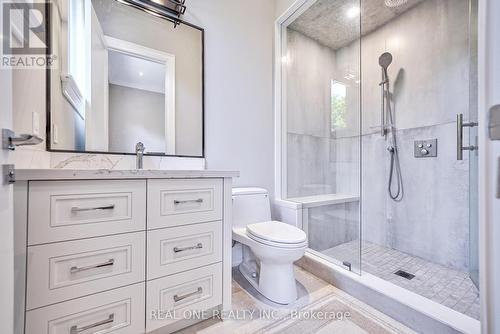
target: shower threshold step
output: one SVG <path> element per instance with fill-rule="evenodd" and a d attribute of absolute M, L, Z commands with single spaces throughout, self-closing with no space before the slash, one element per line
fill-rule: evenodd
<path fill-rule="evenodd" d="M 480 334 L 481 330 L 479 321 L 434 301 L 368 273 L 361 275 L 347 270 L 317 255 L 312 250 L 308 250 L 304 256 L 296 264 L 311 273 L 369 305 L 420 333 L 461 334 Z"/>

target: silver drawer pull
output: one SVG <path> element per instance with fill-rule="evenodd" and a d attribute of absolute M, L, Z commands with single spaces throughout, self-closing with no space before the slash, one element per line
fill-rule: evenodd
<path fill-rule="evenodd" d="M 114 259 L 111 259 L 107 261 L 106 262 L 94 265 L 87 266 L 83 267 L 72 266 L 70 269 L 70 273 L 75 273 L 88 270 L 100 268 L 114 265 Z"/>
<path fill-rule="evenodd" d="M 194 200 L 174 200 L 174 204 L 176 205 L 188 203 L 202 203 L 203 201 L 202 197 Z"/>
<path fill-rule="evenodd" d="M 71 208 L 71 212 L 75 213 L 78 212 L 92 211 L 105 210 L 113 210 L 115 207 L 114 203 L 109 205 L 97 207 L 84 208 L 74 207 Z"/>
<path fill-rule="evenodd" d="M 201 294 L 203 291 L 202 287 L 198 287 L 197 290 L 190 293 L 184 294 L 186 295 L 180 295 L 182 296 L 177 295 L 177 294 L 173 296 L 174 302 L 178 302 L 189 297 L 199 294 Z"/>
<path fill-rule="evenodd" d="M 110 314 L 107 319 L 100 321 L 97 322 L 80 328 L 76 325 L 71 326 L 70 330 L 70 334 L 77 334 L 88 330 L 96 327 L 112 323 L 114 322 L 114 314 Z"/>
<path fill-rule="evenodd" d="M 189 250 L 200 249 L 203 247 L 202 243 L 198 243 L 198 244 L 194 246 L 184 247 L 183 248 L 175 247 L 173 249 L 174 252 L 176 253 Z"/>

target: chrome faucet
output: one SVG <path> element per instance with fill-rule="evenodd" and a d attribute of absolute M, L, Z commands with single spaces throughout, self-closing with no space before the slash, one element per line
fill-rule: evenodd
<path fill-rule="evenodd" d="M 135 149 L 136 153 L 136 169 L 143 169 L 143 157 L 145 149 L 145 147 L 143 143 L 142 142 L 138 142 L 136 145 Z"/>

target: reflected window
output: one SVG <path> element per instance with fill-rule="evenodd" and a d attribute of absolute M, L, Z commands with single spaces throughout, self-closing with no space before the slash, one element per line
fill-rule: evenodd
<path fill-rule="evenodd" d="M 69 35 L 68 42 L 69 46 L 68 51 L 68 58 L 69 62 L 68 67 L 68 74 L 71 75 L 81 93 L 84 94 L 86 69 L 85 50 L 85 42 L 86 38 L 85 31 L 85 2 L 82 0 L 69 0 L 69 22 L 68 31 Z"/>
<path fill-rule="evenodd" d="M 331 114 L 330 119 L 331 133 L 333 134 L 337 129 L 346 129 L 346 106 L 347 86 L 343 83 L 335 80 L 331 80 Z"/>

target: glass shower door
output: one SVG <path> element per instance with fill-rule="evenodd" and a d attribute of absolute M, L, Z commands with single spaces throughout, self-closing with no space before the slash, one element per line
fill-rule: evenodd
<path fill-rule="evenodd" d="M 307 2 L 282 27 L 282 73 L 283 77 L 282 106 L 286 120 L 284 124 L 284 150 L 286 154 L 285 174 L 282 199 L 300 203 L 302 207 L 302 225 L 308 236 L 310 251 L 348 270 L 360 273 L 361 254 L 360 233 L 360 94 L 360 0 L 339 1 L 338 0 Z M 339 20 L 338 13 L 344 13 L 343 19 Z"/>
<path fill-rule="evenodd" d="M 393 1 L 362 0 L 362 132 L 362 179 L 363 273 L 368 273 L 474 318 L 479 318 L 479 292 L 475 284 L 477 280 L 477 150 L 469 146 L 476 146 L 477 128 L 474 124 L 477 120 L 477 89 L 475 37 L 475 15 L 471 10 L 474 0 L 423 0 L 416 3 Z M 465 148 L 461 158 L 459 145 Z M 463 128 L 458 126 L 463 119 Z"/>

